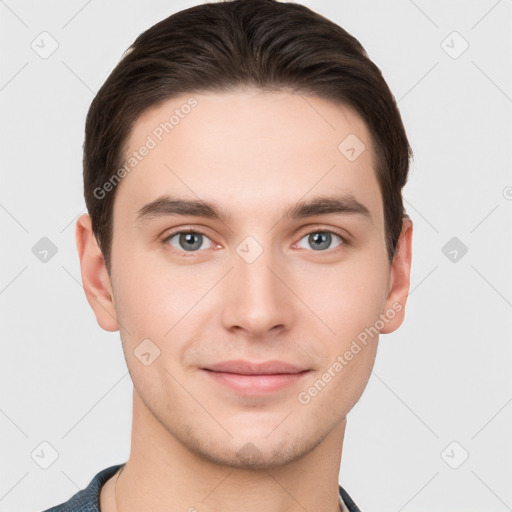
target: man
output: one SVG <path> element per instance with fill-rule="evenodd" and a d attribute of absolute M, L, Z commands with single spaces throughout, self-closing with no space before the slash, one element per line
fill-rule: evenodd
<path fill-rule="evenodd" d="M 155 512 L 196 511 L 359 511 L 358 507 L 338 481 L 347 414 L 359 399 L 370 377 L 380 333 L 393 332 L 403 322 L 410 275 L 412 224 L 404 211 L 401 193 L 406 180 L 411 152 L 396 104 L 378 68 L 369 59 L 358 41 L 332 22 L 301 5 L 270 0 L 237 0 L 197 6 L 174 14 L 140 35 L 95 96 L 87 117 L 84 150 L 84 188 L 88 212 L 77 220 L 76 237 L 84 288 L 99 325 L 107 331 L 120 331 L 126 362 L 134 385 L 131 453 L 128 462 L 101 470 L 86 489 L 49 511 Z"/>

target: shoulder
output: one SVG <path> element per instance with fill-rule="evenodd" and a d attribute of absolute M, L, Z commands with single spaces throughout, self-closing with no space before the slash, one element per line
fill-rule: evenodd
<path fill-rule="evenodd" d="M 95 475 L 86 488 L 79 491 L 75 494 L 67 501 L 41 512 L 100 512 L 99 503 L 99 496 L 102 485 L 124 464 L 118 464 L 104 469 Z"/>
<path fill-rule="evenodd" d="M 344 488 L 339 484 L 339 492 L 341 504 L 343 512 L 362 512 L 358 507 Z"/>

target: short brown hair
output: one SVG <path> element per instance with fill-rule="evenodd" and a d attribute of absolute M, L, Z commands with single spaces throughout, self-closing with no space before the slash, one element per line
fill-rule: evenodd
<path fill-rule="evenodd" d="M 83 162 L 84 196 L 94 232 L 110 275 L 113 228 L 113 209 L 116 187 L 99 199 L 97 192 L 122 165 L 127 142 L 135 122 L 144 111 L 182 93 L 225 92 L 240 86 L 251 86 L 266 90 L 285 90 L 316 96 L 343 104 L 354 109 L 366 123 L 372 138 L 377 166 L 377 176 L 384 203 L 385 236 L 388 259 L 392 262 L 405 214 L 402 197 L 402 189 L 406 182 L 412 153 L 396 102 L 379 69 L 370 59 L 359 41 L 334 22 L 300 4 L 279 2 L 275 0 L 232 0 L 203 4 L 180 11 L 159 22 L 138 36 L 97 93 L 89 109 L 86 121 Z"/>

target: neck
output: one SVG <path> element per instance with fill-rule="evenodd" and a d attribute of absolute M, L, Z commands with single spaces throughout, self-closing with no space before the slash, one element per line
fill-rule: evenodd
<path fill-rule="evenodd" d="M 130 512 L 149 509 L 155 512 L 174 512 L 186 510 L 191 512 L 216 511 L 231 512 L 242 510 L 246 512 L 259 512 L 264 509 L 279 512 L 291 512 L 308 510 L 339 512 L 338 480 L 346 420 L 340 421 L 314 449 L 282 466 L 276 465 L 255 469 L 235 467 L 209 460 L 201 453 L 192 451 L 171 434 L 155 419 L 134 390 L 134 398 L 131 452 L 117 485 L 117 512 Z"/>

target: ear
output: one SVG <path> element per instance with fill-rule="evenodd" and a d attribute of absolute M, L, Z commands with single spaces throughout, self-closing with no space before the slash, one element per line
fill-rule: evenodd
<path fill-rule="evenodd" d="M 76 243 L 80 261 L 82 282 L 86 297 L 96 317 L 98 323 L 105 331 L 117 331 L 119 328 L 114 303 L 111 282 L 106 267 L 104 258 L 98 245 L 92 229 L 91 217 L 87 214 L 82 214 L 78 219 L 76 225 Z"/>
<path fill-rule="evenodd" d="M 397 245 L 391 268 L 389 291 L 385 303 L 385 309 L 383 313 L 388 319 L 384 326 L 380 331 L 383 335 L 395 331 L 402 324 L 405 313 L 405 307 L 410 285 L 410 274 L 412 255 L 412 239 L 413 227 L 411 219 L 406 216 L 403 220 L 402 230 Z"/>

